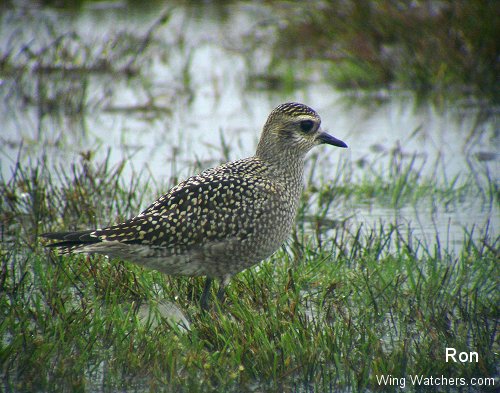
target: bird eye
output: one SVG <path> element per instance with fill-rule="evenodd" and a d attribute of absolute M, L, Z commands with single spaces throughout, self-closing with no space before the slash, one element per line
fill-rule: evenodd
<path fill-rule="evenodd" d="M 302 131 L 307 132 L 311 131 L 314 125 L 314 122 L 311 120 L 304 120 L 300 122 L 300 126 Z"/>

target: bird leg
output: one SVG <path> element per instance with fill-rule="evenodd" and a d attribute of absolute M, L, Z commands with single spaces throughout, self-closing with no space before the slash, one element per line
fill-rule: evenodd
<path fill-rule="evenodd" d="M 203 311 L 209 311 L 209 304 L 210 290 L 213 279 L 207 276 L 204 286 L 202 294 L 200 301 L 200 306 Z M 221 304 L 224 302 L 225 292 L 225 288 L 229 279 L 225 279 L 220 281 L 220 285 L 216 295 L 219 303 Z"/>
<path fill-rule="evenodd" d="M 217 294 L 217 299 L 220 305 L 222 305 L 224 301 L 225 295 L 225 289 L 229 283 L 231 279 L 232 275 L 228 274 L 227 274 L 222 277 L 221 276 L 219 288 Z"/>
<path fill-rule="evenodd" d="M 219 288 L 217 292 L 217 299 L 220 304 L 222 304 L 224 300 L 225 292 L 225 287 L 226 287 L 225 283 L 222 281 L 221 280 Z"/>
<path fill-rule="evenodd" d="M 203 311 L 208 311 L 208 300 L 210 293 L 210 289 L 213 279 L 207 276 L 204 286 L 202 294 L 200 301 L 200 306 Z"/>

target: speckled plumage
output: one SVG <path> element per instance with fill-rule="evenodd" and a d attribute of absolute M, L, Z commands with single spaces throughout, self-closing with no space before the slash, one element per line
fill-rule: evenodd
<path fill-rule="evenodd" d="M 63 253 L 74 252 L 98 253 L 128 260 L 170 275 L 206 276 L 220 280 L 225 285 L 233 275 L 255 264 L 271 255 L 286 239 L 291 230 L 296 215 L 303 179 L 304 156 L 314 146 L 322 142 L 346 148 L 344 143 L 321 131 L 319 115 L 304 104 L 288 103 L 279 106 L 271 112 L 264 127 L 255 156 L 221 165 L 191 177 L 177 185 L 137 216 L 125 222 L 105 228 L 76 232 L 44 233 L 45 238 L 60 240 L 48 246 L 59 248 Z"/>

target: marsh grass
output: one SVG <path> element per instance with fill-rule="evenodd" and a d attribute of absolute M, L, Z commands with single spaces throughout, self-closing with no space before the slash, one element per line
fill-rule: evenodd
<path fill-rule="evenodd" d="M 4 391 L 222 391 L 294 391 L 379 390 L 376 375 L 405 376 L 409 374 L 440 375 L 467 377 L 497 377 L 498 263 L 498 238 L 486 228 L 479 237 L 473 228 L 465 229 L 460 254 L 451 254 L 436 240 L 431 246 L 389 221 L 367 228 L 350 224 L 344 217 L 329 229 L 328 236 L 316 237 L 305 222 L 308 215 L 319 219 L 329 207 L 353 198 L 387 201 L 385 195 L 395 207 L 402 203 L 414 203 L 416 199 L 403 191 L 397 182 L 412 181 L 413 193 L 423 186 L 428 193 L 426 178 L 412 173 L 418 169 L 410 156 L 408 164 L 394 170 L 392 190 L 377 176 L 358 185 L 341 180 L 343 175 L 337 175 L 337 187 L 308 189 L 294 234 L 288 244 L 267 261 L 236 276 L 227 290 L 227 301 L 202 314 L 197 304 L 204 282 L 199 278 L 173 278 L 121 261 L 77 255 L 61 256 L 44 249 L 38 236 L 42 231 L 85 228 L 117 221 L 134 214 L 153 193 L 134 176 L 130 181 L 122 178 L 123 164 L 111 167 L 108 160 L 96 164 L 88 153 L 76 165 L 51 171 L 41 163 L 31 166 L 17 165 L 10 180 L 0 179 L 2 231 L 0 282 L 0 362 Z M 445 347 L 480 353 L 480 363 L 465 365 L 444 362 Z M 177 305 L 189 322 L 189 327 L 175 322 L 159 308 L 162 301 Z M 456 189 L 458 182 L 452 182 L 444 192 L 451 200 L 471 190 Z M 320 209 L 312 209 L 308 198 L 314 198 Z M 144 305 L 149 312 L 145 319 L 140 311 Z"/>
<path fill-rule="evenodd" d="M 79 162 L 53 168 L 45 158 L 32 162 L 19 155 L 9 178 L 0 178 L 0 372 L 3 391 L 300 391 L 378 391 L 376 376 L 382 373 L 400 376 L 411 374 L 488 377 L 497 377 L 498 329 L 498 239 L 494 228 L 464 228 L 461 250 L 454 254 L 441 244 L 437 233 L 433 242 L 425 242 L 389 219 L 372 226 L 355 224 L 344 214 L 352 205 L 363 203 L 395 209 L 417 204 L 459 204 L 463 199 L 482 198 L 490 208 L 498 205 L 498 187 L 493 173 L 473 171 L 469 177 L 437 182 L 442 176 L 424 175 L 425 158 L 415 155 L 407 156 L 395 147 L 384 163 L 368 163 L 360 179 L 348 163 L 341 163 L 329 184 L 316 184 L 312 168 L 296 226 L 290 241 L 267 261 L 236 276 L 227 289 L 227 301 L 202 314 L 197 304 L 204 284 L 201 278 L 171 278 L 124 261 L 78 255 L 60 256 L 45 249 L 39 235 L 47 231 L 86 229 L 115 223 L 132 216 L 176 181 L 176 155 L 172 155 L 172 182 L 158 185 L 145 171 L 124 178 L 124 163 L 111 165 L 110 155 L 97 163 L 92 152 L 83 153 Z M 166 11 L 141 34 L 119 32 L 104 42 L 88 42 L 73 31 L 62 35 L 55 27 L 58 19 L 44 18 L 48 42 L 40 47 L 18 41 L 14 34 L 0 61 L 0 70 L 5 79 L 6 96 L 36 110 L 40 126 L 49 113 L 78 118 L 91 107 L 131 111 L 112 102 L 113 88 L 105 82 L 107 74 L 127 85 L 157 57 L 169 57 L 154 33 L 168 22 L 171 11 Z M 430 75 L 392 72 L 377 51 L 374 63 L 365 63 L 367 52 L 353 53 L 352 48 L 341 65 L 332 59 L 332 79 L 340 86 L 370 86 L 394 80 L 428 88 Z M 327 3 L 327 12 L 312 10 L 296 26 L 309 45 L 303 53 L 327 53 L 318 49 L 331 43 L 310 39 L 309 28 L 316 26 L 345 29 L 344 43 L 353 42 L 352 35 L 364 34 L 361 17 L 348 26 L 314 21 L 334 12 Z M 194 54 L 187 53 L 173 96 L 193 97 L 191 68 Z M 480 363 L 465 366 L 443 362 L 445 347 L 480 353 Z M 282 80 L 274 81 L 290 91 L 297 87 L 296 68 L 289 62 Z M 149 100 L 135 110 L 166 110 L 148 90 L 149 85 L 140 89 Z M 168 301 L 183 312 L 189 323 L 179 323 L 160 307 Z M 282 48 L 302 49 L 289 28 L 279 38 Z M 432 76 L 438 85 L 465 73 L 446 68 Z M 230 158 L 230 150 L 221 133 L 221 157 Z M 89 91 L 90 83 L 98 78 L 97 91 Z M 426 61 L 417 57 L 416 66 L 421 67 Z M 185 37 L 181 35 L 177 44 L 181 47 Z M 485 62 L 478 70 L 490 70 Z"/>
<path fill-rule="evenodd" d="M 305 61 L 325 61 L 326 77 L 339 89 L 377 89 L 389 86 L 409 90 L 421 97 L 434 96 L 439 101 L 443 96 L 452 99 L 469 95 L 475 95 L 498 104 L 499 96 L 495 81 L 498 70 L 498 4 L 488 1 L 446 0 L 438 3 L 425 1 L 420 3 L 381 1 L 332 1 L 325 3 L 300 3 L 278 11 L 282 17 L 274 46 L 275 52 L 269 71 L 276 75 L 283 74 L 283 80 L 289 79 L 289 59 L 294 59 L 301 64 Z"/>
<path fill-rule="evenodd" d="M 364 160 L 354 164 L 349 161 L 339 161 L 329 180 L 320 180 L 319 187 L 314 168 L 318 156 L 314 156 L 309 168 L 307 185 L 302 197 L 302 203 L 299 210 L 299 225 L 303 234 L 311 229 L 315 230 L 318 245 L 321 245 L 321 238 L 331 229 L 340 227 L 351 218 L 357 207 L 364 207 L 366 211 L 373 209 L 397 212 L 409 208 L 415 212 L 415 220 L 423 212 L 450 211 L 460 211 L 465 204 L 476 201 L 484 210 L 494 212 L 498 203 L 498 189 L 495 178 L 489 166 L 477 167 L 470 166 L 470 171 L 449 177 L 439 157 L 433 162 L 429 163 L 425 155 L 404 153 L 398 145 L 379 158 L 372 161 Z M 406 230 L 412 232 L 410 225 Z M 433 169 L 429 172 L 429 166 Z"/>
<path fill-rule="evenodd" d="M 121 175 L 124 168 L 124 161 L 112 167 L 110 163 L 110 151 L 101 163 L 96 164 L 93 160 L 93 152 L 81 153 L 79 162 L 70 164 L 69 167 L 62 165 L 58 168 L 49 168 L 45 157 L 31 164 L 21 165 L 19 160 L 28 161 L 19 156 L 9 180 L 1 178 L 0 188 L 2 193 L 2 222 L 10 228 L 4 228 L 4 234 L 6 234 L 32 240 L 37 237 L 41 230 L 51 230 L 50 222 L 76 230 L 85 227 L 107 224 L 111 216 L 118 220 L 130 217 L 141 203 L 144 196 L 148 196 L 148 182 L 143 179 L 140 185 L 142 192 L 138 192 L 140 175 L 130 177 L 126 184 Z"/>

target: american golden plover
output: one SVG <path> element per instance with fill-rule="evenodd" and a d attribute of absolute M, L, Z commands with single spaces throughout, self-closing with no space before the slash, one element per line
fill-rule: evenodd
<path fill-rule="evenodd" d="M 217 297 L 223 299 L 224 289 L 232 276 L 268 257 L 282 245 L 291 231 L 296 215 L 303 183 L 304 159 L 309 150 L 320 144 L 328 144 L 345 148 L 347 144 L 320 130 L 320 116 L 308 106 L 297 103 L 284 103 L 271 112 L 265 124 L 254 156 L 221 165 L 191 177 L 174 187 L 140 214 L 122 223 L 99 229 L 74 232 L 45 233 L 41 236 L 59 241 L 48 245 L 66 253 L 96 253 L 126 260 L 172 275 L 207 276 L 201 300 L 201 308 L 207 308 L 209 289 L 213 278 L 221 281 Z"/>

